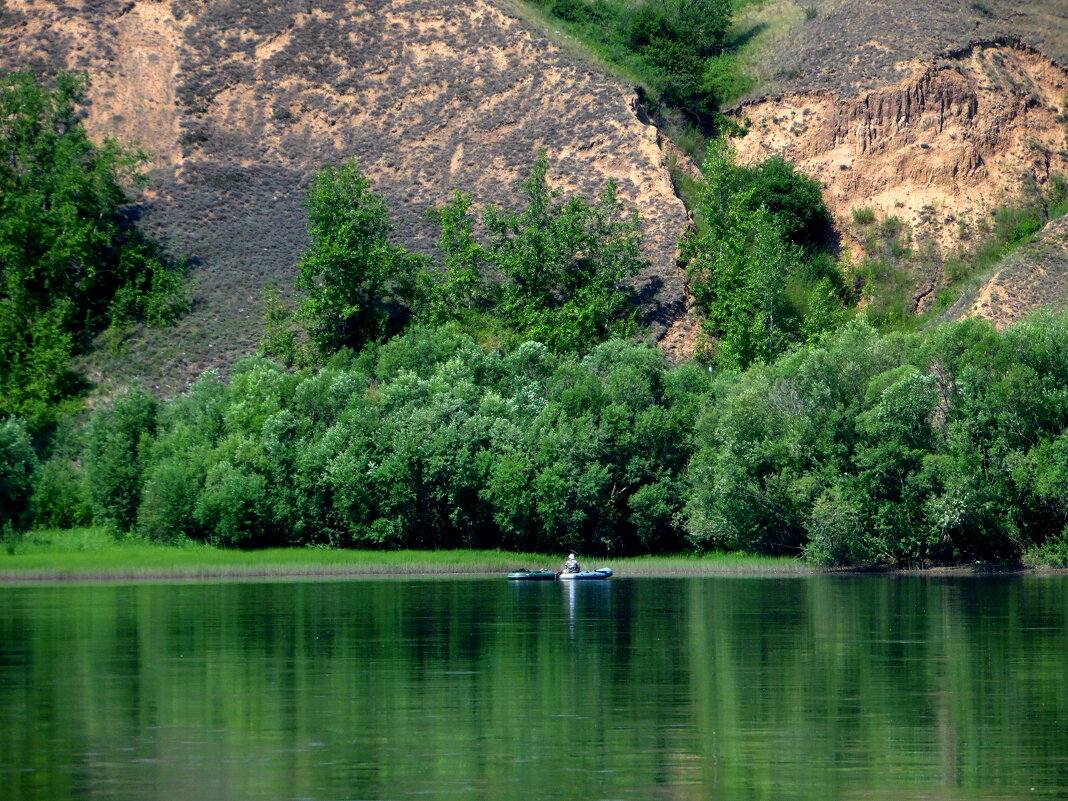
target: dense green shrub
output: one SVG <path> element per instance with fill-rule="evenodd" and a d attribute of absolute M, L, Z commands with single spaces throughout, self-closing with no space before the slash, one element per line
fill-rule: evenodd
<path fill-rule="evenodd" d="M 209 373 L 184 394 L 160 404 L 135 392 L 95 411 L 85 433 L 84 478 L 95 519 L 108 522 L 163 540 L 190 538 L 240 547 L 298 544 L 375 548 L 491 547 L 615 554 L 715 549 L 798 554 L 824 564 L 904 564 L 1061 558 L 1068 517 L 1068 359 L 1068 315 L 1043 314 L 1001 333 L 982 320 L 967 320 L 922 333 L 881 333 L 862 316 L 784 355 L 739 371 L 710 372 L 695 364 L 670 367 L 655 349 L 618 340 L 603 342 L 581 358 L 529 341 L 507 353 L 484 349 L 456 329 L 417 328 L 360 354 L 342 353 L 324 367 L 292 374 L 259 357 L 238 364 L 228 384 Z M 22 500 L 34 458 L 24 430 L 8 425 Z M 35 473 L 39 496 L 57 474 L 78 464 L 68 453 L 66 462 L 50 460 Z"/>
<path fill-rule="evenodd" d="M 830 564 L 1004 561 L 1041 551 L 1051 532 L 1060 532 L 1068 520 L 1064 427 L 1068 416 L 1068 358 L 1056 343 L 1068 333 L 1068 316 L 1038 316 L 1002 334 L 978 319 L 943 326 L 931 334 L 883 335 L 859 319 L 814 346 L 741 375 L 721 377 L 716 387 L 717 402 L 709 406 L 698 426 L 697 449 L 689 471 L 688 531 L 694 546 L 782 552 L 804 551 L 811 559 Z"/>
<path fill-rule="evenodd" d="M 770 361 L 803 337 L 814 339 L 837 323 L 842 305 L 842 277 L 832 257 L 816 247 L 825 238 L 830 219 L 817 185 L 778 158 L 748 168 L 734 164 L 733 149 L 723 140 L 710 144 L 698 189 L 697 210 L 704 226 L 681 242 L 690 288 L 699 309 L 705 315 L 704 330 L 713 343 L 709 354 L 723 367 L 740 370 L 756 360 Z"/>
<path fill-rule="evenodd" d="M 507 355 L 484 350 L 456 330 L 415 328 L 358 358 L 339 358 L 334 365 L 294 376 L 259 358 L 238 365 L 228 386 L 209 376 L 159 410 L 151 444 L 141 444 L 144 466 L 137 525 L 144 535 L 165 540 L 183 536 L 242 547 L 308 543 L 379 548 L 510 547 L 519 549 L 580 547 L 589 552 L 630 553 L 681 547 L 679 482 L 689 455 L 690 429 L 709 381 L 705 370 L 671 371 L 658 350 L 614 340 L 601 344 L 582 360 L 529 341 Z M 113 410 L 100 410 L 91 425 L 90 443 L 114 425 Z"/>
<path fill-rule="evenodd" d="M 379 339 L 395 327 L 411 297 L 411 288 L 423 259 L 390 242 L 389 235 L 393 229 L 383 202 L 370 188 L 370 182 L 361 174 L 355 159 L 338 167 L 328 166 L 315 175 L 307 197 L 309 246 L 301 257 L 297 285 L 305 294 L 298 315 L 307 323 L 309 335 L 321 353 L 327 355 L 343 347 L 357 347 Z"/>
<path fill-rule="evenodd" d="M 720 104 L 736 98 L 752 85 L 752 78 L 741 74 L 736 60 L 730 59 L 732 3 L 728 0 L 641 0 L 634 2 L 619 0 L 531 0 L 552 15 L 603 57 L 638 77 L 651 92 L 651 104 L 680 112 L 706 125 L 710 124 Z"/>
<path fill-rule="evenodd" d="M 630 279 L 648 264 L 641 251 L 642 236 L 639 218 L 621 204 L 611 181 L 595 202 L 579 195 L 566 200 L 548 187 L 548 159 L 542 153 L 519 188 L 526 206 L 517 214 L 489 205 L 481 218 L 488 239 L 484 244 L 476 239 L 471 197 L 458 191 L 450 203 L 429 213 L 440 229 L 438 264 L 389 243 L 390 224 L 383 204 L 353 163 L 325 170 L 316 175 L 308 200 L 312 246 L 303 254 L 298 286 L 305 294 L 296 317 L 305 323 L 320 363 L 342 348 L 363 348 L 403 329 L 410 318 L 426 326 L 452 324 L 469 331 L 502 330 L 510 342 L 538 339 L 556 350 L 581 351 L 608 338 L 635 333 L 638 309 Z M 268 294 L 268 338 L 263 344 L 265 352 L 290 362 L 299 361 L 296 333 L 288 327 L 277 293 Z M 494 273 L 493 281 L 483 279 L 483 271 Z"/>
<path fill-rule="evenodd" d="M 133 527 L 141 500 L 142 475 L 146 465 L 146 456 L 155 432 L 158 405 L 156 399 L 142 390 L 135 388 L 116 399 L 112 407 L 99 409 L 92 417 L 87 429 L 84 468 L 90 506 L 95 523 L 126 532 Z"/>
<path fill-rule="evenodd" d="M 826 244 L 831 233 L 831 218 L 823 199 L 819 183 L 797 171 L 792 165 L 779 155 L 749 167 L 736 169 L 733 176 L 737 183 L 733 188 L 741 213 L 754 213 L 762 207 L 768 210 L 789 241 L 808 249 L 816 248 Z"/>
<path fill-rule="evenodd" d="M 638 215 L 627 213 L 617 198 L 615 183 L 610 183 L 594 204 L 580 196 L 560 203 L 558 192 L 550 191 L 547 181 L 547 159 L 542 153 L 522 187 L 526 208 L 518 215 L 489 206 L 483 219 L 490 238 L 485 258 L 505 280 L 496 290 L 495 313 L 523 338 L 541 341 L 555 349 L 579 351 L 613 336 L 626 336 L 634 331 L 637 312 L 634 291 L 628 281 L 648 264 L 640 249 L 642 238 Z"/>
<path fill-rule="evenodd" d="M 29 526 L 30 518 L 30 500 L 32 495 L 34 473 L 37 467 L 37 458 L 24 422 L 16 418 L 7 418 L 0 422 L 0 530 L 22 530 Z"/>

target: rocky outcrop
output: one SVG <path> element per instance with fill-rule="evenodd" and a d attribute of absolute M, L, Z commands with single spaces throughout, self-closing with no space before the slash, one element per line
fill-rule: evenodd
<path fill-rule="evenodd" d="M 849 97 L 830 90 L 782 94 L 742 106 L 736 114 L 751 121 L 749 134 L 738 142 L 739 158 L 748 162 L 781 154 L 823 185 L 828 204 L 846 234 L 853 209 L 870 208 L 880 217 L 896 216 L 912 226 L 914 234 L 948 250 L 983 226 L 990 210 L 1016 195 L 1027 181 L 1042 185 L 1052 173 L 1068 170 L 1068 72 L 1035 51 L 1006 42 L 977 44 L 916 69 L 892 85 Z"/>
<path fill-rule="evenodd" d="M 657 130 L 638 118 L 633 88 L 591 70 L 509 11 L 486 0 L 155 0 L 0 0 L 0 67 L 87 70 L 94 81 L 86 121 L 93 134 L 138 143 L 150 153 L 152 186 L 142 200 L 142 224 L 195 264 L 194 310 L 173 332 L 147 333 L 129 345 L 128 360 L 153 387 L 173 388 L 208 366 L 223 366 L 257 346 L 261 331 L 260 296 L 268 284 L 291 288 L 298 256 L 305 243 L 304 193 L 313 170 L 355 156 L 395 216 L 398 238 L 410 247 L 427 248 L 434 233 L 424 217 L 428 207 L 445 202 L 456 186 L 472 192 L 480 202 L 515 203 L 514 187 L 543 147 L 550 157 L 550 179 L 566 190 L 596 194 L 611 177 L 643 216 L 651 270 L 639 278 L 655 332 L 660 336 L 684 304 L 684 281 L 675 264 L 676 240 L 687 224 L 686 210 L 674 194 Z"/>

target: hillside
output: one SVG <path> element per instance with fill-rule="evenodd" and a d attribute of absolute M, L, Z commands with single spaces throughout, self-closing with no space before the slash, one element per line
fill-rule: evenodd
<path fill-rule="evenodd" d="M 306 242 L 303 198 L 314 170 L 355 156 L 394 215 L 399 242 L 426 250 L 434 233 L 424 214 L 460 186 L 481 202 L 514 203 L 513 187 L 542 147 L 549 152 L 552 180 L 566 190 L 595 194 L 610 177 L 642 214 L 651 269 L 639 278 L 652 335 L 671 353 L 685 353 L 693 340 L 684 319 L 686 288 L 676 260 L 676 241 L 690 221 L 672 186 L 668 165 L 678 152 L 645 117 L 635 87 L 612 77 L 554 29 L 527 21 L 513 0 L 317 0 L 313 3 L 185 0 L 0 0 L 0 67 L 41 71 L 87 70 L 93 81 L 86 121 L 93 135 L 141 145 L 150 155 L 151 186 L 139 199 L 140 224 L 193 266 L 193 311 L 172 330 L 133 332 L 118 358 L 102 349 L 87 367 L 98 382 L 139 377 L 157 392 L 169 392 L 209 367 L 224 367 L 255 348 L 262 334 L 261 292 L 271 284 L 291 292 L 297 259 Z M 731 111 L 752 124 L 736 148 L 746 163 L 780 153 L 821 183 L 845 245 L 856 261 L 862 253 L 850 215 L 870 208 L 878 219 L 897 217 L 911 229 L 911 241 L 945 254 L 966 246 L 989 225 L 991 210 L 1068 167 L 1068 10 L 1057 0 L 1020 4 L 997 0 L 873 3 L 861 0 L 764 1 L 738 4 L 735 31 L 744 68 L 759 79 L 757 88 Z M 935 268 L 911 277 L 916 294 L 926 297 L 947 280 Z M 1030 305 L 1005 288 L 998 307 L 1009 321 Z M 1031 280 L 1039 297 L 1050 298 L 1061 292 L 1037 267 Z"/>
<path fill-rule="evenodd" d="M 915 237 L 932 239 L 945 249 L 953 248 L 968 230 L 974 230 L 988 210 L 1016 195 L 1027 180 L 1043 185 L 1053 173 L 1068 170 L 1065 122 L 1068 118 L 1068 72 L 1045 56 L 1021 45 L 984 43 L 908 68 L 896 82 L 854 96 L 831 89 L 786 93 L 744 105 L 737 113 L 752 121 L 750 134 L 739 141 L 739 154 L 747 162 L 781 154 L 824 185 L 827 203 L 843 222 L 855 208 L 871 208 L 881 217 L 894 215 L 913 226 Z"/>
<path fill-rule="evenodd" d="M 53 73 L 63 69 L 88 70 L 93 80 L 86 122 L 93 134 L 138 143 L 150 154 L 152 187 L 141 200 L 142 225 L 194 264 L 193 312 L 172 331 L 140 333 L 127 343 L 122 368 L 161 391 L 180 386 L 207 367 L 224 366 L 256 347 L 262 330 L 260 296 L 270 283 L 289 290 L 305 239 L 304 193 L 313 170 L 355 156 L 394 215 L 399 240 L 412 247 L 427 247 L 434 230 L 423 219 L 427 208 L 445 202 L 457 185 L 484 202 L 514 202 L 513 185 L 528 172 L 539 149 L 547 149 L 554 183 L 593 196 L 611 177 L 643 216 L 652 269 L 639 279 L 656 336 L 681 310 L 685 288 L 675 263 L 676 239 L 687 223 L 686 211 L 673 192 L 657 130 L 638 117 L 634 88 L 602 75 L 541 36 L 513 14 L 484 0 L 319 0 L 315 3 L 175 0 L 159 2 L 7 0 L 0 13 L 0 66 Z M 106 358 L 97 363 L 95 379 L 110 377 L 115 366 Z"/>
<path fill-rule="evenodd" d="M 1050 0 L 1022 5 L 1004 2 L 871 2 L 812 2 L 805 18 L 797 18 L 759 51 L 762 88 L 735 107 L 731 113 L 750 122 L 749 134 L 738 142 L 739 158 L 749 163 L 780 154 L 821 183 L 829 207 L 854 262 L 864 254 L 852 213 L 872 211 L 876 220 L 898 218 L 909 230 L 911 243 L 931 254 L 927 267 L 911 276 L 914 297 L 926 298 L 949 281 L 936 266 L 940 259 L 973 247 L 986 233 L 997 208 L 1040 192 L 1051 176 L 1068 168 L 1068 7 Z M 999 324 L 1017 319 L 1032 303 L 1003 290 Z M 1038 294 L 1054 297 L 1058 290 L 1051 285 Z M 1033 286 L 1040 287 L 1046 279 L 1036 273 Z"/>
<path fill-rule="evenodd" d="M 943 316 L 949 319 L 959 319 L 966 316 L 979 316 L 990 320 L 1001 330 L 1019 320 L 1025 314 L 1040 308 L 1060 310 L 1068 306 L 1068 218 L 1062 218 L 1049 224 L 1035 240 L 1014 252 L 1001 261 L 993 272 L 962 296 Z"/>
<path fill-rule="evenodd" d="M 964 51 L 977 42 L 1019 42 L 1042 53 L 1059 64 L 1068 64 L 1068 7 L 1059 0 L 1034 0 L 1023 4 L 1012 0 L 898 0 L 894 2 L 872 2 L 868 0 L 810 0 L 804 4 L 756 3 L 739 19 L 746 35 L 760 41 L 751 61 L 763 80 L 753 97 L 790 93 L 829 90 L 848 98 L 891 85 L 919 67 L 923 67 L 948 54 Z"/>

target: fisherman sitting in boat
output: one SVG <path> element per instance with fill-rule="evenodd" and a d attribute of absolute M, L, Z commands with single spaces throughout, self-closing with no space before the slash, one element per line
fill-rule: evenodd
<path fill-rule="evenodd" d="M 579 562 L 578 562 L 574 553 L 570 553 L 564 564 L 562 572 L 565 573 L 577 573 L 581 572 L 581 568 Z"/>

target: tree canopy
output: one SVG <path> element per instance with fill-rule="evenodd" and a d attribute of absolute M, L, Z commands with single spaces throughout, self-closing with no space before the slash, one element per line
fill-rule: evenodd
<path fill-rule="evenodd" d="M 83 75 L 61 74 L 50 88 L 29 73 L 0 73 L 0 246 L 0 410 L 25 416 L 35 428 L 47 424 L 57 403 L 80 392 L 85 382 L 71 367 L 71 356 L 83 351 L 102 329 L 141 320 L 156 326 L 171 321 L 185 309 L 180 268 L 137 231 L 125 209 L 128 201 L 125 187 L 137 181 L 142 155 L 122 150 L 112 139 L 98 146 L 90 140 L 77 114 L 88 84 Z"/>

